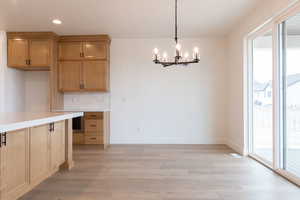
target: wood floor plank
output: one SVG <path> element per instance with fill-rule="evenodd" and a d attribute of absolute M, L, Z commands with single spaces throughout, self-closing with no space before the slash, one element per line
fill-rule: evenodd
<path fill-rule="evenodd" d="M 41 184 L 32 191 L 21 198 L 21 200 L 270 200 L 300 200 L 300 189 L 253 160 L 248 158 L 242 158 L 240 159 L 229 156 L 233 151 L 225 145 L 112 145 L 109 149 L 103 150 L 95 146 L 76 146 L 74 152 L 75 167 L 70 171 L 63 171 L 56 174 Z"/>

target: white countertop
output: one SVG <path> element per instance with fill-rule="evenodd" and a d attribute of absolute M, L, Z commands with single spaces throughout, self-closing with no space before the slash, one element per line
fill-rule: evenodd
<path fill-rule="evenodd" d="M 85 107 L 75 106 L 73 107 L 64 107 L 63 109 L 59 110 L 54 110 L 57 112 L 109 112 L 110 110 L 109 108 L 97 107 Z"/>
<path fill-rule="evenodd" d="M 32 127 L 55 122 L 64 120 L 78 117 L 83 116 L 83 112 L 41 112 L 37 113 L 27 112 L 14 112 L 10 113 L 0 113 L 0 133 L 17 130 L 20 129 Z"/>

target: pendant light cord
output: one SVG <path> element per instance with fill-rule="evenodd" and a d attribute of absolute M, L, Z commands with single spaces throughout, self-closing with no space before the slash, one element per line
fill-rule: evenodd
<path fill-rule="evenodd" d="M 177 8 L 178 0 L 175 0 L 175 41 L 177 45 L 178 41 L 178 19 L 177 19 L 178 17 L 177 14 L 178 16 L 177 12 L 178 6 Z"/>

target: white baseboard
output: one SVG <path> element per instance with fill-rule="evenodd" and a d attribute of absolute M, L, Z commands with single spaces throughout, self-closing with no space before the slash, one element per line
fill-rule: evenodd
<path fill-rule="evenodd" d="M 217 140 L 209 140 L 203 141 L 199 140 L 199 141 L 194 140 L 194 141 L 189 140 L 185 140 L 181 138 L 180 139 L 176 138 L 157 138 L 137 139 L 139 138 L 131 139 L 122 139 L 112 138 L 110 142 L 112 143 L 110 144 L 222 144 L 226 145 L 226 144 L 223 139 Z"/>
<path fill-rule="evenodd" d="M 235 143 L 231 141 L 227 141 L 226 144 L 228 146 L 238 153 L 242 155 L 244 155 L 244 149 L 242 145 Z"/>

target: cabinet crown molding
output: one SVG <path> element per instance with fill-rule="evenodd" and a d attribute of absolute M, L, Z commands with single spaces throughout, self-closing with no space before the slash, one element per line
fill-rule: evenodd
<path fill-rule="evenodd" d="M 58 37 L 58 35 L 56 33 L 52 32 L 7 32 L 7 38 L 10 39 L 57 39 Z"/>
<path fill-rule="evenodd" d="M 59 36 L 59 42 L 76 42 L 76 41 L 80 42 L 85 41 L 101 41 L 106 43 L 110 43 L 111 41 L 111 39 L 109 35 L 66 35 L 64 36 Z"/>

